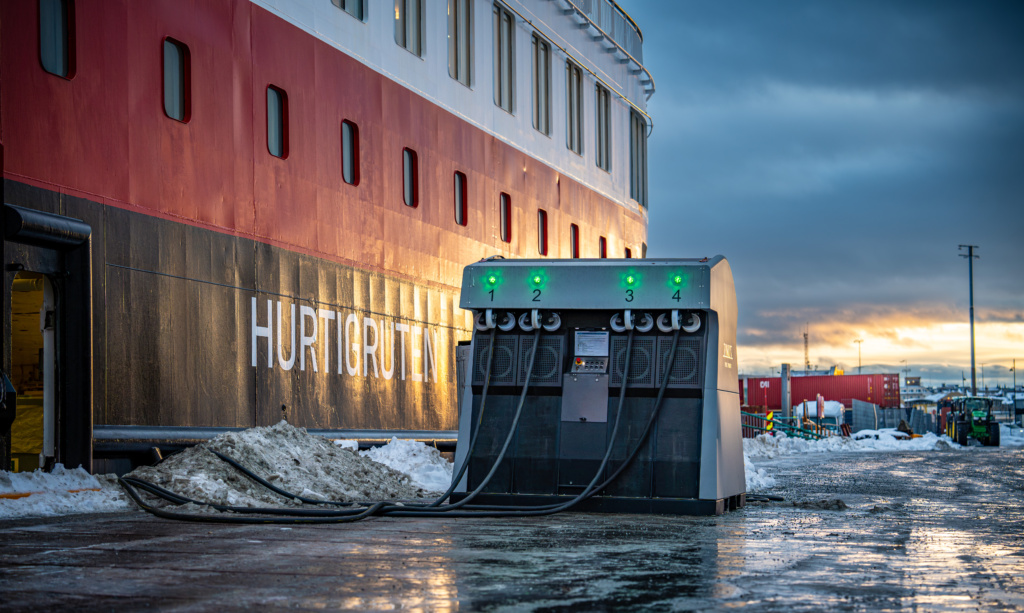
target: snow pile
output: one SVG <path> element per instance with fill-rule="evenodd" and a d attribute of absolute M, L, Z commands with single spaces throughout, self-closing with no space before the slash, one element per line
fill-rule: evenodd
<path fill-rule="evenodd" d="M 254 482 L 211 452 L 215 450 L 234 459 L 254 473 L 283 490 L 309 498 L 337 501 L 397 500 L 427 497 L 431 494 L 413 483 L 408 476 L 341 446 L 282 421 L 275 425 L 222 434 L 211 440 L 168 457 L 157 466 L 137 468 L 128 475 L 148 481 L 194 500 L 224 505 L 255 507 L 296 505 L 300 503 L 285 498 Z"/>
<path fill-rule="evenodd" d="M 911 451 L 949 449 L 962 447 L 944 435 L 940 437 L 933 433 L 927 433 L 919 437 L 911 438 L 907 435 L 890 428 L 878 430 L 862 430 L 852 435 L 859 448 L 853 450 L 880 450 L 884 451 L 893 450 L 913 450 Z"/>
<path fill-rule="evenodd" d="M 337 446 L 347 449 L 354 452 L 358 452 L 359 446 L 359 442 L 356 440 L 337 439 L 332 442 Z"/>
<path fill-rule="evenodd" d="M 1024 429 L 1006 424 L 1000 424 L 1000 446 L 1007 447 L 1024 447 Z"/>
<path fill-rule="evenodd" d="M 29 473 L 11 473 L 0 470 L 0 518 L 8 519 L 22 517 L 45 517 L 79 513 L 115 512 L 130 509 L 128 500 L 112 475 L 93 476 L 82 468 L 68 469 L 58 463 L 49 474 L 40 470 Z"/>
<path fill-rule="evenodd" d="M 452 481 L 453 465 L 440 455 L 437 449 L 417 441 L 393 438 L 388 444 L 359 452 L 361 456 L 385 465 L 408 476 L 414 484 L 425 490 L 441 492 L 446 491 Z"/>
<path fill-rule="evenodd" d="M 776 481 L 773 477 L 769 476 L 765 470 L 757 468 L 750 460 L 745 450 L 744 455 L 744 460 L 746 487 L 746 492 L 755 492 L 761 490 L 770 488 L 776 486 Z"/>
<path fill-rule="evenodd" d="M 939 437 L 932 432 L 916 438 L 900 440 L 899 436 L 904 436 L 891 428 L 881 430 L 862 430 L 849 437 L 834 436 L 816 440 L 808 440 L 792 437 L 779 433 L 775 436 L 761 435 L 753 439 L 743 439 L 744 452 L 751 457 L 772 458 L 783 455 L 806 453 L 822 453 L 840 451 L 912 451 L 960 448 L 945 436 Z"/>

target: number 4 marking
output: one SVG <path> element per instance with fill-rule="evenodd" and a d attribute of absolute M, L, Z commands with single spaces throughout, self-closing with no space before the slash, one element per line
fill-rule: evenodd
<path fill-rule="evenodd" d="M 672 299 L 678 302 L 681 301 L 680 290 L 676 290 L 676 292 L 672 295 Z"/>

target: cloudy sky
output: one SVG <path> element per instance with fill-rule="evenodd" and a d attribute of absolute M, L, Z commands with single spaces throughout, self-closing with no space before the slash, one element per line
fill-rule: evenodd
<path fill-rule="evenodd" d="M 644 30 L 644 61 L 658 88 L 648 107 L 656 123 L 649 142 L 650 220 L 648 257 L 728 256 L 734 270 L 740 307 L 740 361 L 743 374 L 764 373 L 784 362 L 803 365 L 803 331 L 809 329 L 811 364 L 822 368 L 837 364 L 856 371 L 860 338 L 864 372 L 895 372 L 906 367 L 932 383 L 970 381 L 967 260 L 958 256 L 958 244 L 980 245 L 974 271 L 978 384 L 985 363 L 985 383 L 1009 383 L 1012 357 L 1024 368 L 1024 2 L 900 1 L 618 0 Z"/>

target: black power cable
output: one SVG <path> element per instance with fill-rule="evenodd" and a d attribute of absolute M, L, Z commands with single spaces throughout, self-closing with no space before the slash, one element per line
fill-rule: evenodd
<path fill-rule="evenodd" d="M 405 504 L 382 501 L 374 503 L 364 509 L 349 509 L 342 511 L 333 511 L 273 508 L 271 513 L 268 508 L 236 507 L 199 502 L 179 495 L 141 479 L 129 477 L 119 479 L 119 483 L 143 509 L 162 517 L 198 521 L 225 521 L 229 523 L 246 523 L 250 518 L 211 515 L 203 516 L 170 512 L 144 503 L 133 487 L 137 487 L 177 505 L 189 503 L 208 506 L 217 510 L 251 514 L 255 513 L 264 514 L 315 516 L 322 522 L 340 522 L 356 521 L 375 515 L 384 514 L 392 508 L 410 511 L 428 512 L 428 516 L 434 513 L 446 513 L 465 505 L 487 485 L 499 466 L 515 433 L 524 406 L 540 336 L 541 329 L 537 328 L 535 334 L 527 375 L 517 411 L 502 450 L 484 481 L 466 499 L 429 513 L 428 508 L 439 506 L 451 494 L 468 465 L 482 423 L 484 403 L 489 385 L 493 360 L 493 346 L 495 331 L 491 331 L 487 369 L 480 413 L 474 435 L 474 439 L 456 479 L 442 496 L 429 505 Z M 330 504 L 347 506 L 352 504 L 305 498 L 274 486 L 251 471 L 229 456 L 213 450 L 213 453 L 259 484 L 282 496 L 309 504 Z M 290 517 L 288 524 L 292 520 L 303 522 L 313 521 L 312 519 Z M 262 523 L 282 521 L 268 519 L 258 521 Z"/>
<path fill-rule="evenodd" d="M 608 478 L 592 490 L 586 497 L 590 498 L 600 492 L 616 479 L 629 465 L 635 458 L 646 442 L 648 435 L 660 412 L 662 400 L 673 368 L 680 331 L 676 330 L 674 334 L 665 375 L 660 385 L 659 390 L 652 413 L 641 435 L 628 456 Z M 524 507 L 502 506 L 494 505 L 488 508 L 515 511 Z M 528 508 L 532 509 L 542 509 L 558 507 L 559 503 Z M 620 413 L 623 407 L 620 396 Z M 473 509 L 480 507 L 473 506 L 466 508 Z M 624 377 L 624 387 L 626 382 L 626 377 Z M 627 368 L 629 357 L 627 356 Z"/>
<path fill-rule="evenodd" d="M 565 511 L 598 492 L 612 482 L 631 462 L 642 447 L 658 414 L 674 360 L 679 334 L 678 329 L 674 336 L 666 375 L 661 384 L 654 408 L 643 433 L 630 454 L 611 476 L 599 485 L 595 485 L 605 469 L 612 451 L 623 413 L 629 369 L 632 353 L 633 331 L 628 334 L 624 368 L 625 376 L 620 391 L 619 405 L 606 452 L 594 477 L 579 495 L 563 503 L 531 507 L 507 507 L 492 505 L 467 505 L 488 484 L 500 465 L 517 429 L 527 393 L 541 330 L 536 330 L 526 379 L 517 410 L 502 449 L 484 480 L 465 499 L 442 508 L 437 508 L 452 493 L 465 472 L 479 433 L 486 396 L 490 381 L 495 331 L 491 330 L 487 370 L 481 401 L 481 408 L 470 449 L 448 491 L 430 505 L 404 504 L 381 501 L 364 508 L 338 510 L 235 507 L 194 501 L 137 478 L 123 478 L 118 480 L 136 503 L 145 510 L 161 517 L 194 521 L 213 521 L 227 523 L 346 523 L 380 515 L 403 517 L 502 517 L 546 515 Z M 217 510 L 245 514 L 284 515 L 284 518 L 256 518 L 225 515 L 201 515 L 177 513 L 154 507 L 143 502 L 132 485 L 176 504 L 190 503 L 208 506 Z M 216 455 L 257 482 L 283 496 L 310 504 L 329 504 L 348 506 L 352 504 L 308 499 L 280 489 L 254 474 L 232 458 L 215 451 Z M 465 505 L 466 510 L 456 511 Z"/>

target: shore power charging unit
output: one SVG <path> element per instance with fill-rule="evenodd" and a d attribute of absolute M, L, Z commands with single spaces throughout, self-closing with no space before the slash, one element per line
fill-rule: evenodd
<path fill-rule="evenodd" d="M 746 503 L 735 341 L 737 314 L 733 275 L 724 256 L 703 259 L 485 260 L 465 267 L 460 306 L 473 312 L 475 325 L 461 394 L 456 467 L 473 447 L 466 474 L 452 499 L 456 500 L 479 488 L 501 453 L 521 398 L 525 398 L 516 431 L 492 478 L 474 499 L 474 503 L 525 507 L 560 503 L 576 497 L 592 482 L 610 445 L 611 453 L 599 481 L 605 481 L 634 450 L 634 460 L 611 482 L 575 507 L 582 511 L 710 515 L 740 508 Z M 623 384 L 622 417 L 615 440 L 609 440 L 618 411 Z M 630 330 L 633 342 L 628 372 L 624 372 Z M 536 350 L 526 392 L 522 395 L 535 342 Z M 483 416 L 479 410 L 487 384 Z M 664 395 L 654 415 L 659 391 Z M 476 445 L 471 438 L 479 423 Z M 488 355 L 493 333 L 493 359 Z"/>

